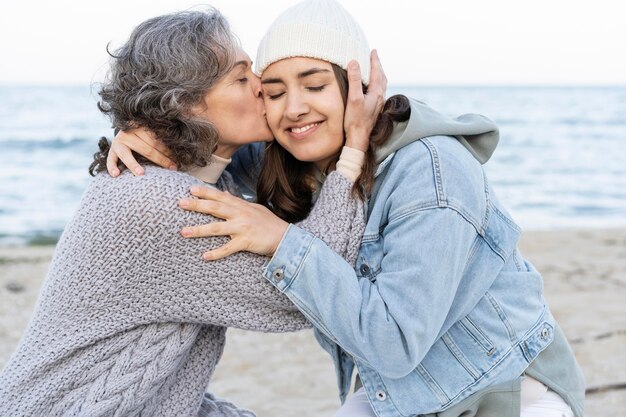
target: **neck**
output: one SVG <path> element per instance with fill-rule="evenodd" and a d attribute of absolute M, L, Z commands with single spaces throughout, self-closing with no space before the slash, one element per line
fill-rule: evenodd
<path fill-rule="evenodd" d="M 321 161 L 315 161 L 314 164 L 319 171 L 325 174 L 327 174 L 335 170 L 337 160 L 339 155 L 338 154 L 331 157 Z"/>

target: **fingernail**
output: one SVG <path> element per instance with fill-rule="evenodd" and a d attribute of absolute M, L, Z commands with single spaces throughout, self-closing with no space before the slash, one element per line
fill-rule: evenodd
<path fill-rule="evenodd" d="M 136 167 L 134 170 L 135 174 L 138 175 L 142 175 L 144 172 L 142 168 L 140 167 Z"/>
<path fill-rule="evenodd" d="M 116 175 L 117 177 L 120 173 L 118 169 L 114 169 L 112 172 L 112 176 L 116 177 Z"/>
<path fill-rule="evenodd" d="M 185 237 L 189 237 L 193 234 L 192 233 L 191 229 L 185 228 L 184 227 L 181 231 L 181 234 Z"/>
<path fill-rule="evenodd" d="M 204 253 L 202 256 L 203 260 L 208 261 L 212 260 L 212 257 L 210 253 Z"/>
<path fill-rule="evenodd" d="M 175 165 L 170 165 L 168 168 L 168 169 L 173 171 L 177 171 L 177 166 Z"/>
<path fill-rule="evenodd" d="M 200 191 L 200 187 L 196 186 L 192 186 L 190 189 L 191 193 L 198 193 Z"/>
<path fill-rule="evenodd" d="M 188 208 L 190 205 L 189 201 L 185 199 L 183 199 L 179 201 L 179 206 L 183 208 Z"/>

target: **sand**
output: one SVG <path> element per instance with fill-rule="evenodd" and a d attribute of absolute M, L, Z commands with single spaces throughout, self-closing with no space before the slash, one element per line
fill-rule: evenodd
<path fill-rule="evenodd" d="M 544 274 L 546 295 L 553 312 L 569 339 L 586 376 L 588 388 L 586 417 L 626 416 L 626 306 L 626 230 L 588 230 L 577 231 L 528 232 L 521 238 L 524 255 Z M 276 335 L 229 330 L 226 349 L 210 387 L 212 391 L 256 412 L 259 417 L 329 417 L 339 404 L 333 368 L 328 356 L 317 345 L 310 332 Z M 53 251 L 53 247 L 29 247 L 25 248 L 0 248 L 0 368 L 5 364 L 18 342 L 31 314 Z"/>

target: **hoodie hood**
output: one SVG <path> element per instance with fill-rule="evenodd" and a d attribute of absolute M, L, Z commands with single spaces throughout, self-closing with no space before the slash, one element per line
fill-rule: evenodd
<path fill-rule="evenodd" d="M 478 114 L 464 114 L 455 118 L 450 117 L 438 112 L 419 100 L 409 98 L 411 110 L 411 114 L 408 121 L 396 124 L 393 133 L 386 143 L 376 151 L 376 162 L 379 163 L 394 152 L 406 145 L 426 137 L 435 136 L 452 136 L 459 140 L 481 164 L 487 163 L 499 141 L 499 131 L 495 123 L 486 117 Z"/>

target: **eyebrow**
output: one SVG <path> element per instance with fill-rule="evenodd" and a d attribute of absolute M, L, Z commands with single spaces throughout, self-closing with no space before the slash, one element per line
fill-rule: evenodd
<path fill-rule="evenodd" d="M 301 72 L 297 74 L 297 78 L 300 79 L 316 74 L 321 73 L 329 73 L 330 71 L 331 70 L 315 67 L 308 70 Z M 260 81 L 264 84 L 283 83 L 285 82 L 282 79 L 277 77 L 278 78 L 268 78 L 264 80 Z"/>
<path fill-rule="evenodd" d="M 251 62 L 246 60 L 241 60 L 234 63 L 233 68 L 237 67 L 238 66 L 242 66 L 246 68 L 249 66 L 247 65 L 251 65 Z"/>

